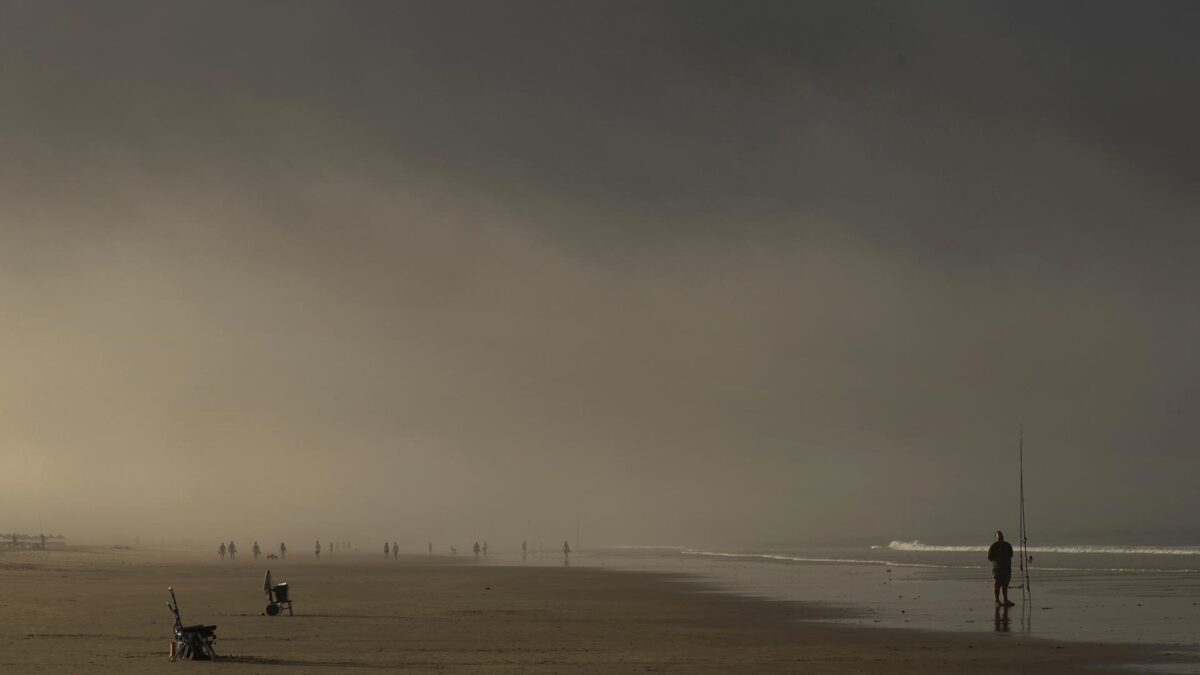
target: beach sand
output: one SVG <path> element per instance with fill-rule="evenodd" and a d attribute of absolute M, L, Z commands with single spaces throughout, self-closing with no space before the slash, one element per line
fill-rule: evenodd
<path fill-rule="evenodd" d="M 317 563 L 310 552 L 287 561 L 256 561 L 244 553 L 235 563 L 188 551 L 76 549 L 0 553 L 0 673 L 149 673 L 153 672 L 304 673 L 360 673 L 369 671 L 515 673 L 1062 673 L 1149 660 L 1145 652 L 1127 646 L 1045 642 L 1012 633 L 951 634 L 856 627 L 813 622 L 834 612 L 826 608 L 717 593 L 680 577 L 581 567 L 479 565 L 468 557 L 402 556 L 398 562 L 354 554 L 329 555 Z M 166 606 L 168 585 L 176 589 L 185 623 L 217 623 L 219 663 L 167 663 L 168 644 L 173 620 Z M 267 568 L 293 588 L 296 616 L 264 617 L 263 572 Z"/>

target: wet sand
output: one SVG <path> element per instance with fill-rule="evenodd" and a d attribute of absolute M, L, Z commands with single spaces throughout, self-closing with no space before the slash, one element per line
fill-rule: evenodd
<path fill-rule="evenodd" d="M 197 553 L 97 548 L 0 553 L 0 673 L 148 673 L 186 671 L 242 673 L 358 673 L 374 671 L 512 673 L 1005 673 L 1061 673 L 1111 669 L 1114 664 L 1150 662 L 1154 651 L 1124 646 L 1045 642 L 1012 633 L 947 634 L 824 624 L 810 620 L 834 616 L 834 610 L 797 603 L 775 602 L 714 592 L 677 576 L 617 572 L 587 567 L 507 567 L 477 564 L 465 557 L 404 556 L 398 561 L 346 553 L 314 561 L 311 552 L 287 561 L 256 561 L 243 553 L 235 563 Z M 218 663 L 167 663 L 167 649 L 173 619 L 165 605 L 168 585 L 175 586 L 185 623 L 217 623 Z M 263 617 L 262 571 L 268 566 L 293 588 L 296 616 Z"/>

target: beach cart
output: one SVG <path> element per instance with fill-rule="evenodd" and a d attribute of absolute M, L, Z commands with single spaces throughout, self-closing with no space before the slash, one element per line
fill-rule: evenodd
<path fill-rule="evenodd" d="M 183 626 L 181 619 L 177 601 L 172 587 L 169 588 L 171 599 L 167 604 L 175 619 L 173 632 L 174 636 L 169 649 L 170 662 L 180 659 L 205 660 L 216 660 L 217 656 L 213 647 L 216 638 L 215 633 L 217 626 L 213 625 L 199 625 Z"/>
<path fill-rule="evenodd" d="M 283 609 L 287 609 L 290 616 L 294 616 L 290 594 L 289 585 L 285 582 L 274 584 L 272 580 L 269 568 L 266 573 L 264 584 L 264 590 L 268 599 L 268 604 L 265 611 L 268 616 L 276 616 L 281 614 Z"/>

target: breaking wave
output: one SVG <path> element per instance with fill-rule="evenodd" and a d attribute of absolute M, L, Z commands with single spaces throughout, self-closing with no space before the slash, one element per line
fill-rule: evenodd
<path fill-rule="evenodd" d="M 952 570 L 983 570 L 990 569 L 990 564 L 942 564 L 867 558 L 854 558 L 790 555 L 771 553 L 738 553 L 710 551 L 682 548 L 676 552 L 684 555 L 791 563 L 845 564 L 882 566 L 900 568 L 914 568 Z M 1095 573 L 1099 572 L 1118 573 L 1154 573 L 1189 574 L 1200 573 L 1200 569 L 1128 567 L 1084 567 L 1038 566 L 1038 571 Z M 962 551 L 986 551 L 985 547 L 943 547 L 928 549 L 902 549 L 909 550 Z M 874 550 L 882 547 L 872 546 Z M 1195 554 L 1200 555 L 1200 550 Z"/>
<path fill-rule="evenodd" d="M 787 562 L 881 565 L 900 567 L 931 568 L 946 569 L 969 569 L 978 566 L 968 565 L 951 565 L 920 563 L 910 563 L 876 559 L 795 556 L 778 554 L 758 553 L 732 553 L 684 549 L 679 552 L 685 555 L 778 561 Z"/>
<path fill-rule="evenodd" d="M 1090 554 L 1151 555 L 1166 555 L 1187 556 L 1200 555 L 1200 546 L 1146 546 L 1124 545 L 1052 545 L 1048 546 L 1028 546 L 1027 551 L 1034 553 Z M 922 552 L 987 552 L 988 545 L 934 545 L 924 543 L 918 540 L 904 541 L 892 540 L 886 548 L 895 551 Z M 878 546 L 871 546 L 872 550 L 882 548 Z"/>

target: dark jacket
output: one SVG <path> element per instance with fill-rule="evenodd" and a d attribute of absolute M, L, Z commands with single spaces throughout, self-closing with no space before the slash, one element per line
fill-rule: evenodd
<path fill-rule="evenodd" d="M 998 541 L 989 546 L 987 559 L 992 562 L 993 568 L 998 569 L 1011 569 L 1011 561 L 1014 555 L 1012 546 L 1006 541 Z"/>

